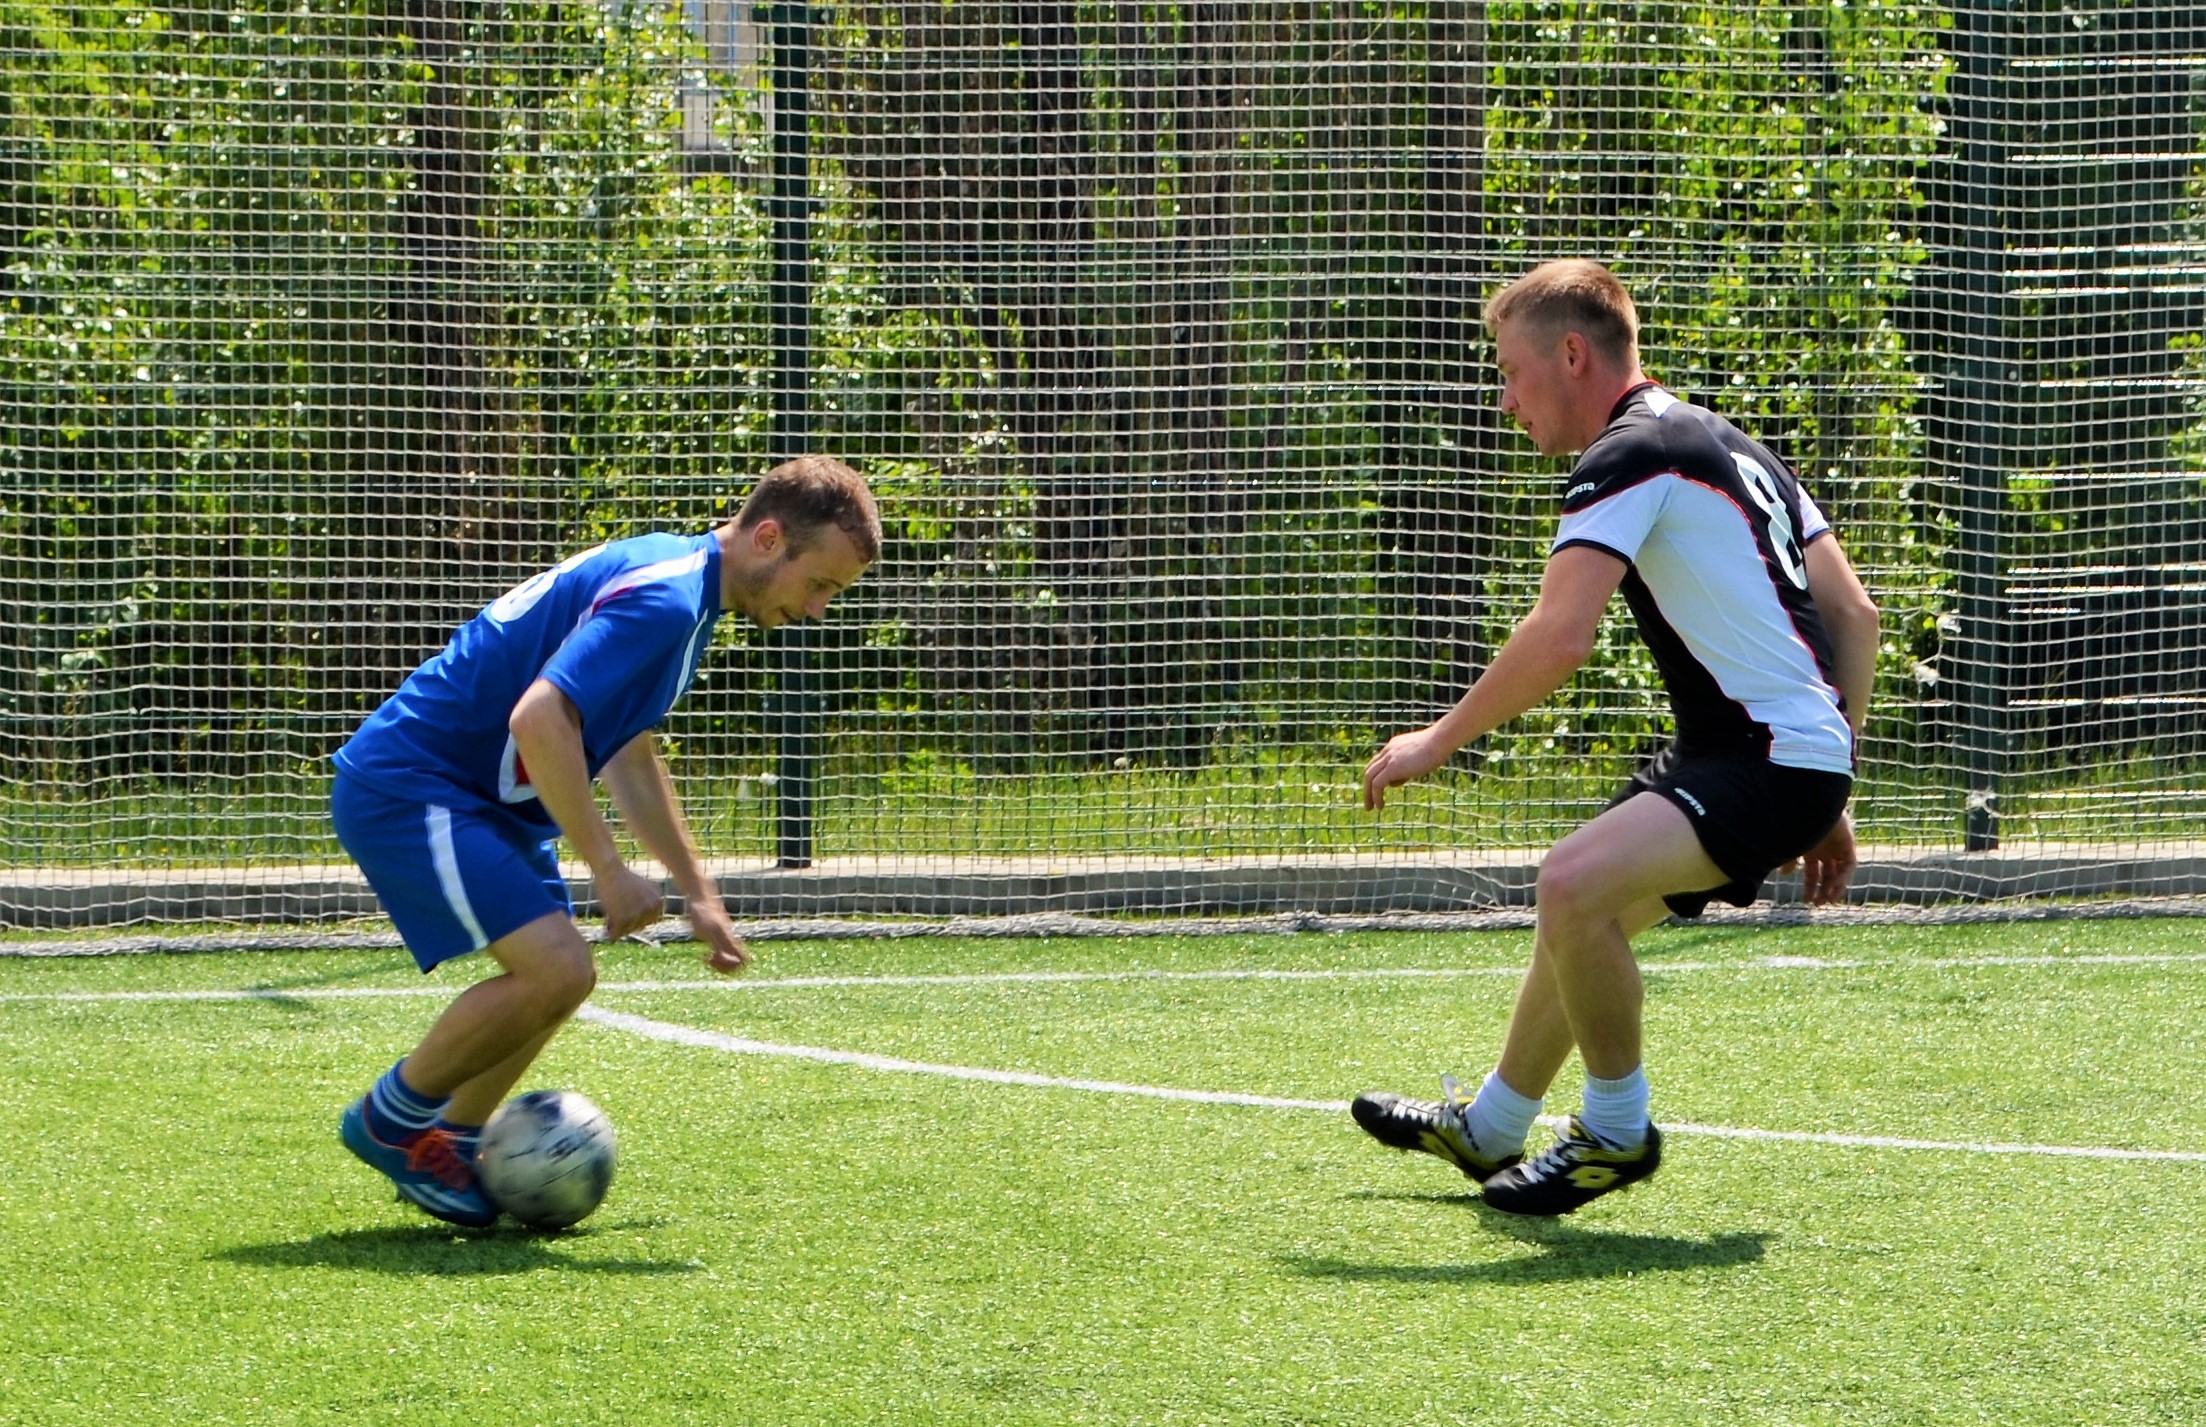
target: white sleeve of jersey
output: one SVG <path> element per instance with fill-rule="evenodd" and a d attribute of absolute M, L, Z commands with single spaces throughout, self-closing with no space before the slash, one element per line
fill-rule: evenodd
<path fill-rule="evenodd" d="M 1628 562 L 1634 561 L 1668 503 L 1674 476 L 1660 475 L 1633 484 L 1564 515 L 1550 549 L 1550 553 L 1572 544 L 1589 544 L 1605 550 Z"/>
<path fill-rule="evenodd" d="M 1802 524 L 1798 543 L 1803 547 L 1819 535 L 1829 532 L 1831 528 L 1828 520 L 1803 485 L 1799 490 Z"/>

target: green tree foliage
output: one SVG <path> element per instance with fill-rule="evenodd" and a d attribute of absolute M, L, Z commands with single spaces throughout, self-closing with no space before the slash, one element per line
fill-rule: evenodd
<path fill-rule="evenodd" d="M 2200 106 L 2201 35 L 2196 11 L 2107 2 L 2064 11 L 2026 7 L 1996 39 L 2009 62 L 1990 95 L 2007 111 L 2008 125 L 1976 142 L 2005 145 L 2008 209 L 1994 220 L 2007 239 L 1990 326 L 2003 340 L 2013 390 L 1997 407 L 2006 480 L 1995 546 L 2007 630 L 1999 728 L 2018 768 L 2206 753 L 2206 657 L 2196 633 L 2206 625 L 2206 591 L 2197 556 L 2206 535 L 2206 495 L 2196 427 L 2203 370 L 2195 358 L 2206 302 L 2197 274 L 2206 249 L 2199 194 L 2206 189 L 2206 109 Z"/>
<path fill-rule="evenodd" d="M 1913 405 L 1921 382 L 1897 319 L 1926 251 L 1914 229 L 1942 71 L 1929 7 L 1534 4 L 1059 6 L 905 4 L 841 6 L 830 59 L 837 231 L 847 251 L 837 389 L 854 441 L 890 457 L 937 452 L 919 588 L 942 596 L 899 670 L 906 707 L 992 712 L 1010 747 L 1058 747 L 1074 758 L 1170 749 L 1167 763 L 1195 761 L 1253 708 L 1292 708 L 1357 744 L 1452 699 L 1527 603 L 1555 500 L 1555 471 L 1497 421 L 1478 306 L 1490 288 L 1543 257 L 1590 254 L 1620 267 L 1650 314 L 1649 362 L 1670 381 L 1762 432 L 1805 471 L 1869 569 L 1913 611 L 1936 607 L 1941 554 L 1927 527 Z M 1663 722 L 1626 630 L 1551 720 L 1529 726 L 1530 752 L 1638 753 Z M 1006 664 L 1007 645 L 1042 656 Z"/>
<path fill-rule="evenodd" d="M 12 777 L 81 787 L 125 772 L 252 775 L 315 758 L 481 599 L 564 545 L 672 516 L 701 524 L 759 458 L 760 275 L 756 203 L 729 179 L 688 180 L 674 151 L 669 74 L 687 56 L 688 34 L 658 11 L 611 20 L 597 4 L 480 5 L 326 0 L 282 6 L 136 2 L 102 6 L 0 5 L 11 80 L 0 96 L 0 233 L 7 340 L 0 352 L 0 596 L 10 611 L 0 669 L 0 762 Z"/>
<path fill-rule="evenodd" d="M 2033 35 L 2032 65 L 2069 54 L 2067 11 L 1954 15 L 1926 4 L 1543 0 L 1142 4 L 856 0 L 813 8 L 814 429 L 889 493 L 890 556 L 819 647 L 842 769 L 892 793 L 1003 770 L 1042 780 L 1354 764 L 1376 739 L 1451 702 L 1530 602 L 1561 474 L 1500 419 L 1479 308 L 1490 291 L 1541 258 L 1585 254 L 1615 264 L 1641 299 L 1649 369 L 1758 433 L 1801 469 L 1892 616 L 1876 756 L 1937 742 L 1957 503 L 1948 487 L 1970 441 L 1948 369 L 1961 318 L 1946 281 L 1989 216 L 1972 213 L 1958 148 L 2010 138 L 1956 111 L 1950 55 L 2010 21 Z M 771 449 L 766 127 L 745 104 L 722 104 L 712 163 L 682 153 L 678 92 L 706 77 L 681 6 L 540 0 L 131 0 L 73 6 L 0 0 L 0 607 L 0 776 L 52 796 L 92 796 L 135 778 L 247 779 L 310 799 L 314 759 L 485 596 L 578 542 L 717 516 Z M 1665 724 L 1650 674 L 1623 627 L 1557 704 L 1481 752 L 1533 838 L 1579 812 Z M 2098 517 L 2079 469 L 2166 457 L 2185 413 L 2163 399 L 2134 449 L 2105 450 L 2119 412 L 2050 403 L 2027 434 L 2007 530 L 2028 553 Z M 2030 359 L 2048 392 L 2108 378 L 2087 298 L 2054 311 L 2054 268 L 2004 289 L 1986 343 L 2054 333 Z M 758 766 L 766 650 L 748 648 L 674 729 L 702 767 Z M 2074 76 L 2046 116 L 2085 138 L 2130 115 L 2154 136 L 2189 134 L 2195 107 L 2175 80 L 2096 90 Z M 2081 242 L 2168 231 L 2194 170 L 2107 164 Z M 1971 253 L 2053 250 L 2062 193 L 2045 187 Z M 2076 13 L 2142 33 L 2155 8 L 2109 3 Z"/>

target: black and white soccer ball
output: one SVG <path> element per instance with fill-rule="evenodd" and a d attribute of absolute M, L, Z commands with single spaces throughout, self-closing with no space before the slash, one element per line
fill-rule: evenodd
<path fill-rule="evenodd" d="M 612 1122 L 597 1105 L 575 1091 L 539 1090 L 520 1095 L 500 1107 L 483 1129 L 477 1165 L 478 1179 L 492 1202 L 505 1213 L 534 1228 L 555 1229 L 575 1224 L 597 1209 L 610 1187 L 617 1155 L 617 1140 Z"/>

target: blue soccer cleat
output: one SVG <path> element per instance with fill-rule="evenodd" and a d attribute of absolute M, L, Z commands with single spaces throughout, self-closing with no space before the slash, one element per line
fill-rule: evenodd
<path fill-rule="evenodd" d="M 494 1224 L 499 1213 L 479 1184 L 470 1161 L 447 1131 L 433 1127 L 408 1134 L 395 1144 L 377 1140 L 366 1124 L 363 1100 L 348 1107 L 341 1118 L 340 1135 L 345 1146 L 360 1159 L 392 1180 L 400 1197 L 440 1220 L 464 1227 L 479 1228 Z"/>

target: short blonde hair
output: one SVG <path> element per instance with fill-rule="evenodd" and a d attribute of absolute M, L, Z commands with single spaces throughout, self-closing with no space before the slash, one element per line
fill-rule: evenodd
<path fill-rule="evenodd" d="M 1583 334 L 1601 356 L 1617 364 L 1636 359 L 1638 314 L 1628 291 L 1608 268 L 1591 260 L 1567 259 L 1542 264 L 1512 282 L 1487 303 L 1482 319 L 1489 333 L 1496 335 L 1504 324 L 1519 323 L 1548 345 L 1572 330 Z"/>
<path fill-rule="evenodd" d="M 768 519 L 776 520 L 784 529 L 792 555 L 810 548 L 830 526 L 843 531 L 862 560 L 869 565 L 879 559 L 883 532 L 875 500 L 863 478 L 843 462 L 827 456 L 807 455 L 783 463 L 766 472 L 739 510 L 734 522 L 739 529 L 749 529 Z"/>

